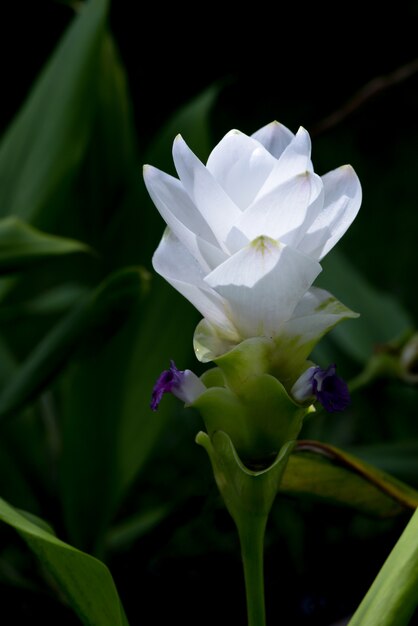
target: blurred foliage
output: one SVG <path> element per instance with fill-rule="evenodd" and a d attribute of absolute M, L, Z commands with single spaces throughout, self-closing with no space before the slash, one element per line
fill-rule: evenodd
<path fill-rule="evenodd" d="M 379 37 L 371 55 L 369 38 L 358 37 L 359 64 L 330 31 L 326 33 L 341 55 L 338 75 L 310 44 L 304 56 L 315 55 L 308 67 L 288 54 L 278 62 L 277 34 L 268 23 L 263 25 L 264 41 L 231 54 L 227 23 L 218 28 L 214 16 L 208 16 L 209 42 L 198 28 L 186 37 L 177 6 L 167 10 L 165 34 L 157 7 L 145 7 L 141 29 L 131 2 L 109 2 L 56 3 L 51 0 L 22 7 L 19 2 L 2 10 L 6 92 L 2 104 L 0 156 L 0 400 L 0 495 L 12 505 L 50 522 L 69 555 L 89 561 L 95 554 L 109 566 L 131 624 L 163 623 L 178 615 L 184 625 L 195 623 L 198 606 L 200 626 L 218 621 L 219 605 L 232 624 L 245 624 L 245 606 L 238 541 L 215 487 L 207 459 L 193 441 L 201 420 L 166 397 L 156 416 L 149 411 L 149 396 L 154 380 L 172 357 L 180 367 L 202 371 L 192 352 L 192 334 L 199 317 L 191 306 L 151 271 L 151 257 L 165 226 L 145 193 L 140 168 L 145 161 L 170 171 L 172 138 L 180 131 L 203 160 L 214 144 L 232 126 L 249 133 L 277 117 L 294 131 L 300 123 L 313 133 L 314 165 L 319 174 L 350 161 L 364 186 L 364 203 L 357 220 L 325 264 L 320 283 L 361 314 L 361 319 L 343 323 L 318 347 L 318 362 L 336 362 L 342 376 L 356 378 L 381 346 L 400 338 L 417 326 L 418 304 L 415 291 L 417 214 L 416 169 L 418 74 L 377 94 L 338 124 L 314 136 L 320 122 L 352 96 L 364 83 L 412 60 L 413 36 L 395 55 Z M 273 509 L 266 544 L 267 612 L 272 624 L 285 614 L 287 623 L 324 626 L 353 613 L 407 521 L 407 512 L 387 520 L 361 512 L 300 494 L 281 496 Z M 352 407 L 342 415 L 315 414 L 306 423 L 302 436 L 339 446 L 417 489 L 418 389 L 404 380 L 380 376 L 353 394 Z M 6 524 L 0 527 L 0 579 L 5 614 L 13 612 L 13 623 L 79 624 L 67 603 L 81 607 L 64 572 L 40 566 Z M 6 259 L 4 226 L 10 224 L 28 239 L 23 256 Z M 410 4 L 391 16 L 391 28 L 412 28 L 417 13 Z M 38 534 L 36 518 L 29 520 L 5 504 L 14 528 Z M 162 68 L 141 34 L 150 27 L 156 49 L 165 38 L 166 63 Z M 53 534 L 42 528 L 43 549 L 54 550 Z M 355 494 L 367 504 L 369 486 L 363 484 Z M 206 53 L 215 45 L 226 52 L 218 60 Z M 109 589 L 115 589 L 107 569 L 98 565 Z M 201 54 L 199 73 L 188 61 Z M 82 608 L 85 623 L 99 623 Z M 279 588 L 283 597 L 281 607 L 275 602 Z"/>

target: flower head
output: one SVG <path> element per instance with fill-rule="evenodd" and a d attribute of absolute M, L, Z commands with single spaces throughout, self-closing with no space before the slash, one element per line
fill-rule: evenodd
<path fill-rule="evenodd" d="M 341 320 L 355 315 L 324 290 L 311 286 L 321 269 L 320 261 L 342 236 L 357 214 L 361 201 L 361 186 L 351 166 L 343 166 L 321 177 L 314 173 L 310 156 L 311 148 L 309 134 L 302 127 L 295 135 L 275 121 L 249 136 L 235 130 L 230 131 L 213 150 L 205 166 L 192 152 L 179 135 L 173 143 L 173 156 L 179 179 L 170 176 L 151 166 L 144 167 L 145 184 L 154 202 L 169 227 L 153 257 L 154 268 L 198 309 L 204 317 L 196 332 L 195 348 L 198 358 L 203 361 L 213 360 L 249 337 L 268 337 L 279 347 L 282 354 L 290 342 L 301 363 L 320 337 Z"/>
<path fill-rule="evenodd" d="M 173 153 L 178 179 L 150 166 L 144 168 L 145 182 L 150 195 L 168 227 L 153 257 L 154 269 L 193 304 L 204 317 L 195 330 L 194 343 L 196 355 L 202 362 L 213 361 L 218 365 L 204 374 L 201 380 L 189 371 L 181 372 L 173 365 L 160 376 L 155 385 L 151 406 L 155 411 L 164 393 L 170 392 L 201 411 L 210 438 L 220 431 L 228 434 L 240 458 L 252 462 L 268 459 L 296 439 L 316 397 L 328 411 L 341 410 L 350 402 L 347 387 L 335 374 L 335 365 L 323 371 L 306 360 L 321 337 L 343 319 L 357 316 L 326 291 L 312 286 L 321 269 L 320 261 L 343 235 L 357 214 L 361 203 L 361 186 L 351 166 L 343 166 L 321 177 L 314 173 L 310 155 L 311 147 L 309 135 L 302 127 L 295 135 L 275 121 L 249 136 L 235 130 L 229 132 L 212 151 L 205 166 L 193 153 L 179 135 L 174 142 Z"/>

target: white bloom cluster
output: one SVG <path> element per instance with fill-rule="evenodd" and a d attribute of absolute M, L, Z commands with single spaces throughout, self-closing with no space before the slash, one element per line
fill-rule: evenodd
<path fill-rule="evenodd" d="M 222 352 L 222 342 L 230 346 L 250 337 L 267 337 L 274 340 L 287 339 L 310 345 L 350 312 L 326 291 L 311 286 L 321 270 L 320 260 L 331 250 L 353 221 L 361 205 L 361 185 L 351 165 L 344 165 L 321 177 L 314 173 L 311 158 L 311 142 L 308 132 L 301 127 L 295 135 L 280 123 L 274 122 L 259 130 L 250 137 L 236 130 L 229 131 L 212 151 L 205 166 L 194 154 L 179 135 L 174 141 L 173 156 L 179 180 L 149 165 L 144 168 L 145 183 L 152 199 L 168 227 L 153 257 L 154 269 L 196 307 L 205 319 L 205 332 L 219 338 L 218 352 Z"/>

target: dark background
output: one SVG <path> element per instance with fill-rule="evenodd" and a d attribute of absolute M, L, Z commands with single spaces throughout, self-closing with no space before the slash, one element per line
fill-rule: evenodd
<path fill-rule="evenodd" d="M 276 118 L 295 132 L 300 124 L 312 132 L 314 169 L 321 174 L 348 161 L 354 166 L 364 187 L 364 200 L 360 215 L 340 245 L 352 263 L 376 287 L 395 296 L 417 320 L 418 144 L 418 71 L 407 70 L 404 79 L 394 72 L 417 59 L 417 6 L 415 2 L 380 5 L 339 4 L 325 10 L 316 4 L 291 6 L 254 4 L 249 8 L 198 4 L 191 8 L 113 0 L 110 22 L 126 70 L 132 98 L 139 147 L 144 148 L 170 114 L 213 82 L 224 84 L 211 118 L 214 142 L 233 126 L 249 133 Z M 178 619 L 184 624 L 244 624 L 244 600 L 238 544 L 233 525 L 219 501 L 206 460 L 192 442 L 201 421 L 180 411 L 173 416 L 173 429 L 164 438 L 126 506 L 126 512 L 132 512 L 140 493 L 154 494 L 157 500 L 178 500 L 171 515 L 144 538 L 110 559 L 109 563 L 132 624 L 158 624 Z M 266 542 L 266 589 L 269 624 L 327 625 L 352 614 L 407 521 L 407 515 L 394 521 L 376 520 L 325 504 L 284 499 L 274 508 Z M 41 1 L 11 3 L 0 8 L 0 44 L 2 89 L 0 128 L 5 129 L 25 97 L 73 14 L 65 4 Z M 390 442 L 395 436 L 389 421 L 398 419 L 396 407 L 401 406 L 405 428 L 395 435 L 401 439 L 418 433 L 415 396 L 396 384 L 384 382 L 358 399 L 354 433 L 348 443 Z M 20 605 L 21 620 L 48 617 L 48 623 L 76 624 L 78 620 L 51 596 L 5 587 L 2 596 L 6 607 Z M 325 121 L 354 97 L 358 99 L 352 111 L 327 129 Z M 358 417 L 387 401 L 382 420 L 361 424 Z M 378 77 L 365 99 L 356 93 Z M 190 448 L 184 456 L 178 453 L 186 444 Z"/>
<path fill-rule="evenodd" d="M 295 132 L 301 124 L 313 135 L 313 158 L 317 172 L 322 173 L 350 161 L 360 176 L 364 190 L 364 203 L 360 216 L 342 243 L 343 248 L 351 247 L 351 254 L 359 268 L 369 274 L 376 285 L 399 294 L 417 315 L 418 307 L 414 292 L 401 277 L 410 271 L 414 275 L 412 252 L 415 245 L 416 199 L 413 195 L 416 171 L 418 74 L 410 65 L 418 56 L 416 37 L 418 6 L 416 2 L 401 2 L 388 9 L 373 3 L 366 5 L 351 3 L 331 10 L 317 4 L 260 6 L 248 10 L 236 8 L 227 12 L 222 5 L 200 6 L 190 10 L 173 4 L 163 8 L 157 2 L 141 6 L 134 2 L 118 0 L 111 4 L 111 26 L 125 66 L 132 99 L 139 147 L 144 148 L 171 113 L 212 83 L 221 82 L 224 86 L 212 115 L 213 136 L 215 141 L 233 126 L 248 133 L 277 118 Z M 4 128 L 22 103 L 30 87 L 73 15 L 72 9 L 63 3 L 46 1 L 13 3 L 1 8 L 0 45 L 2 61 L 2 92 L 0 128 Z M 354 96 L 356 101 L 352 111 L 328 129 L 323 124 L 333 113 L 345 107 Z M 404 66 L 405 76 L 397 81 L 393 73 Z M 369 93 L 358 97 L 365 84 Z M 351 246 L 350 238 L 355 238 L 358 245 Z M 389 254 L 393 263 L 384 263 Z"/>

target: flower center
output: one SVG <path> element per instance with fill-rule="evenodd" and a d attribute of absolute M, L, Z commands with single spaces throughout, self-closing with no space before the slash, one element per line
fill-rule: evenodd
<path fill-rule="evenodd" d="M 251 245 L 255 250 L 263 255 L 267 253 L 271 253 L 275 249 L 279 249 L 282 244 L 277 240 L 275 240 L 270 237 L 263 235 L 259 236 L 251 242 Z"/>

